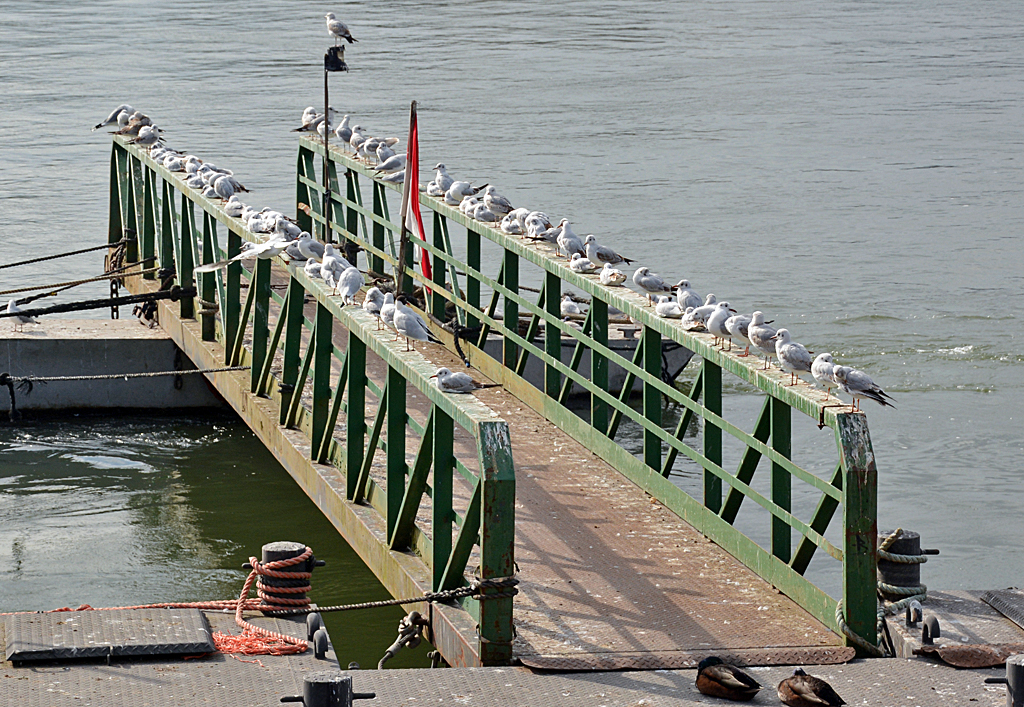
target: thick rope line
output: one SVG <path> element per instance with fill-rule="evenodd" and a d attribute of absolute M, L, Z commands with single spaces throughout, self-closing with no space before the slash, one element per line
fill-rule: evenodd
<path fill-rule="evenodd" d="M 35 317 L 50 314 L 97 309 L 169 299 L 176 302 L 182 298 L 195 297 L 197 293 L 194 287 L 182 288 L 176 285 L 170 288 L 172 289 L 142 294 L 74 302 L 35 309 L 25 309 L 20 312 L 13 312 L 0 311 L 0 318 L 7 318 L 17 316 L 24 316 Z"/>
<path fill-rule="evenodd" d="M 109 243 L 75 251 L 71 251 L 12 263 L 0 265 L 0 269 L 4 269 L 62 258 L 95 251 L 107 248 L 115 248 L 135 241 L 135 238 L 123 238 L 122 240 L 114 243 Z"/>
<path fill-rule="evenodd" d="M 110 273 L 92 278 L 44 285 L 31 286 L 0 291 L 0 296 L 20 293 L 24 292 L 54 288 L 64 289 L 80 285 L 98 281 L 117 279 L 132 277 L 158 272 L 161 268 L 159 266 L 135 272 Z"/>

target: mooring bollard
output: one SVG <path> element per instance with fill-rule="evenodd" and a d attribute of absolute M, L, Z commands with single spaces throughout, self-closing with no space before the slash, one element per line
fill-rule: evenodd
<path fill-rule="evenodd" d="M 1024 707 L 1024 654 L 1019 654 L 1008 657 L 1005 663 L 1006 676 L 997 678 L 986 678 L 984 683 L 993 684 L 1005 684 L 1007 688 L 1007 698 L 1006 703 L 1007 707 Z"/>
<path fill-rule="evenodd" d="M 920 565 L 926 561 L 925 555 L 939 555 L 939 550 L 921 550 L 919 533 L 903 530 L 885 549 L 881 546 L 893 532 L 881 532 L 878 537 L 879 551 L 877 566 L 877 574 L 882 595 L 889 601 L 898 601 L 910 595 L 889 589 L 884 585 L 912 590 L 922 587 Z M 886 555 L 906 559 L 889 559 Z"/>
<path fill-rule="evenodd" d="M 351 707 L 353 701 L 363 699 L 376 699 L 376 693 L 353 693 L 352 688 L 352 678 L 336 671 L 319 671 L 306 674 L 303 679 L 303 695 L 287 696 L 280 698 L 281 703 L 290 702 L 302 703 L 306 707 Z"/>
<path fill-rule="evenodd" d="M 267 596 L 267 602 L 276 599 L 306 599 L 306 592 L 290 593 L 273 592 L 274 588 L 293 588 L 311 586 L 311 579 L 286 579 L 260 575 L 258 579 L 258 586 Z M 263 564 L 297 557 L 306 551 L 306 545 L 302 543 L 282 541 L 265 544 L 262 548 L 262 560 Z M 286 569 L 297 572 L 312 572 L 314 567 L 322 566 L 326 563 L 321 560 L 315 560 L 312 556 L 305 562 Z"/>

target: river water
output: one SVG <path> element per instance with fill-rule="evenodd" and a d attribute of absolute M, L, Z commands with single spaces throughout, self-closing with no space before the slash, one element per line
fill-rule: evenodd
<path fill-rule="evenodd" d="M 808 347 L 865 370 L 897 399 L 898 411 L 866 403 L 879 472 L 880 527 L 910 527 L 943 553 L 925 566 L 924 580 L 936 589 L 1019 585 L 1024 561 L 1019 502 L 1024 386 L 1020 312 L 1024 297 L 1024 166 L 1021 133 L 1024 117 L 1024 19 L 1017 2 L 759 2 L 580 2 L 346 3 L 342 15 L 360 42 L 347 49 L 351 73 L 332 77 L 332 104 L 374 133 L 403 134 L 410 99 L 419 100 L 422 163 L 445 162 L 455 177 L 491 182 L 514 201 L 572 220 L 578 233 L 594 233 L 669 278 L 688 277 L 699 292 L 713 291 L 742 311 L 763 310 Z M 233 170 L 253 191 L 247 202 L 289 209 L 294 199 L 295 127 L 303 107 L 322 104 L 321 55 L 329 42 L 319 8 L 276 0 L 259 5 L 112 1 L 76 3 L 70 17 L 36 2 L 5 2 L 0 18 L 0 77 L 5 99 L 0 136 L 0 262 L 103 242 L 106 231 L 109 140 L 88 129 L 122 101 L 146 111 L 165 129 L 168 143 Z M 2 608 L 42 608 L 84 601 L 146 601 L 178 576 L 193 596 L 223 597 L 239 583 L 238 561 L 271 536 L 250 528 L 252 510 L 274 499 L 295 506 L 333 552 L 344 555 L 333 534 L 250 434 L 229 420 L 167 424 L 155 421 L 50 423 L 3 432 L 4 526 L 0 555 Z M 3 271 L 3 288 L 98 274 L 99 258 L 85 257 Z M 71 531 L 111 539 L 99 553 L 116 571 L 72 567 L 46 558 L 81 556 L 82 547 L 57 549 Z M 221 504 L 227 478 L 246 488 L 248 504 Z M 74 295 L 102 295 L 99 285 Z"/>

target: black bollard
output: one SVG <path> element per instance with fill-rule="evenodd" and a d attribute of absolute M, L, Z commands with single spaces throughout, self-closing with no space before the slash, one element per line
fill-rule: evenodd
<path fill-rule="evenodd" d="M 274 593 L 273 588 L 292 587 L 300 587 L 312 584 L 310 579 L 283 579 L 260 575 L 258 579 L 258 583 L 263 592 L 268 595 L 267 601 L 273 602 L 274 598 L 291 599 L 301 599 L 306 598 L 306 593 Z M 296 557 L 305 552 L 306 545 L 302 543 L 281 541 L 265 544 L 262 549 L 262 560 L 264 564 Z M 306 562 L 294 565 L 283 569 L 285 571 L 310 572 L 315 563 L 311 556 Z"/>
<path fill-rule="evenodd" d="M 901 587 L 916 587 L 921 585 L 921 565 L 917 563 L 899 563 L 886 560 L 879 557 L 877 565 L 877 575 L 880 582 Z M 920 535 L 916 532 L 904 530 L 900 536 L 888 547 L 887 551 L 893 554 L 916 556 L 927 554 L 938 554 L 937 551 L 922 551 L 920 543 Z M 881 593 L 888 601 L 897 601 L 903 599 L 906 595 L 891 594 L 882 589 Z M 880 532 L 878 538 L 879 546 L 892 532 Z"/>
<path fill-rule="evenodd" d="M 303 684 L 303 695 L 282 697 L 280 702 L 300 702 L 306 707 L 351 707 L 353 701 L 360 699 L 372 699 L 376 697 L 375 693 L 352 693 L 352 678 L 335 671 L 319 671 L 305 674 Z"/>
<path fill-rule="evenodd" d="M 997 678 L 986 678 L 984 683 L 993 684 L 1005 684 L 1007 688 L 1007 707 L 1024 707 L 1024 654 L 1019 654 L 1008 657 L 1005 664 L 1006 676 Z"/>

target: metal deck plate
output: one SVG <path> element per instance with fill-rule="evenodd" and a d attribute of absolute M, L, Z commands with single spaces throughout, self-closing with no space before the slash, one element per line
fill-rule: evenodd
<path fill-rule="evenodd" d="M 209 625 L 201 611 L 194 609 L 141 609 L 137 610 L 87 611 L 13 615 L 5 618 L 6 644 L 6 659 L 14 662 L 63 660 L 131 656 L 202 654 L 215 650 Z"/>
<path fill-rule="evenodd" d="M 1014 588 L 1003 590 L 994 590 L 986 592 L 981 599 L 1008 619 L 1024 629 L 1024 591 Z"/>

